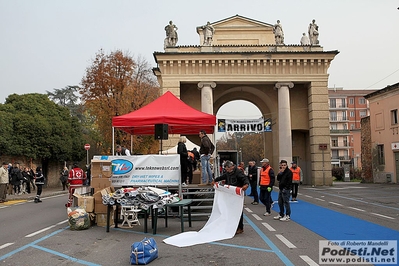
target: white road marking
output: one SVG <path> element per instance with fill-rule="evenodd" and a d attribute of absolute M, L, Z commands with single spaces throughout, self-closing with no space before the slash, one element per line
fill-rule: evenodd
<path fill-rule="evenodd" d="M 262 223 L 262 225 L 266 227 L 269 231 L 276 231 L 274 228 L 267 223 Z"/>
<path fill-rule="evenodd" d="M 330 202 L 328 203 L 333 204 L 339 206 L 343 206 L 343 205 L 338 203 L 332 202 Z"/>
<path fill-rule="evenodd" d="M 252 213 L 252 210 L 250 208 L 246 207 L 245 210 L 250 213 Z"/>
<path fill-rule="evenodd" d="M 57 225 L 58 225 L 68 222 L 68 218 L 67 220 L 62 221 L 56 224 Z"/>
<path fill-rule="evenodd" d="M 304 196 L 309 198 L 313 198 L 313 197 L 308 195 L 304 195 Z"/>
<path fill-rule="evenodd" d="M 359 211 L 364 212 L 365 212 L 365 210 L 353 207 L 348 207 L 348 208 Z"/>
<path fill-rule="evenodd" d="M 316 198 L 315 199 L 315 200 L 324 201 L 326 201 L 324 199 Z"/>
<path fill-rule="evenodd" d="M 263 219 L 256 214 L 252 214 L 252 215 L 255 219 L 259 221 L 260 220 L 261 220 Z"/>
<path fill-rule="evenodd" d="M 371 214 L 385 218 L 391 219 L 395 219 L 395 218 L 383 215 L 376 213 L 371 213 Z"/>
<path fill-rule="evenodd" d="M 14 244 L 15 243 L 7 243 L 2 245 L 1 244 L 0 249 L 3 249 Z"/>
<path fill-rule="evenodd" d="M 35 232 L 31 234 L 24 236 L 27 237 L 31 237 L 41 233 L 50 229 L 56 227 L 56 225 L 51 225 L 53 226 L 50 226 Z"/>
<path fill-rule="evenodd" d="M 294 245 L 287 239 L 282 235 L 280 234 L 276 234 L 276 237 L 280 239 L 288 248 L 296 248 L 296 246 Z"/>
<path fill-rule="evenodd" d="M 309 257 L 305 255 L 300 255 L 300 258 L 304 260 L 308 265 L 313 266 L 317 266 L 320 265 L 315 262 Z"/>

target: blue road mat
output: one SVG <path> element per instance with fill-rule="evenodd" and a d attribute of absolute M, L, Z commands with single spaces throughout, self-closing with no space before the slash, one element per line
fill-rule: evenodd
<path fill-rule="evenodd" d="M 345 214 L 323 207 L 300 200 L 299 201 L 291 204 L 291 220 L 303 226 L 313 232 L 319 235 L 326 240 L 391 240 L 399 240 L 399 231 L 395 230 Z M 277 201 L 278 197 L 278 193 L 273 191 L 272 196 L 273 200 Z M 278 212 L 279 208 L 278 204 L 274 204 L 273 210 Z M 382 264 L 374 264 L 378 266 Z M 395 249 L 398 250 L 398 245 Z"/>

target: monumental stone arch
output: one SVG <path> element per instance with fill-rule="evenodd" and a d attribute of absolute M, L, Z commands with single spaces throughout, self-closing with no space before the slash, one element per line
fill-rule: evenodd
<path fill-rule="evenodd" d="M 304 184 L 315 185 L 332 185 L 331 169 L 328 94 L 328 67 L 339 51 L 324 51 L 320 45 L 276 45 L 273 30 L 273 25 L 237 15 L 212 23 L 214 31 L 211 45 L 192 45 L 166 47 L 164 52 L 153 52 L 158 67 L 153 69 L 163 92 L 170 91 L 187 104 L 206 113 L 215 114 L 222 105 L 233 100 L 245 100 L 257 106 L 265 118 L 272 118 L 272 132 L 264 132 L 265 157 L 269 158 L 274 169 L 278 169 L 278 163 L 282 158 L 290 163 L 295 157 L 304 172 Z M 201 44 L 204 40 L 203 31 L 197 26 Z M 198 136 L 189 137 L 193 142 L 198 141 Z M 327 150 L 322 149 L 323 144 L 327 144 Z M 299 38 L 302 33 L 297 33 Z M 176 145 L 177 141 L 170 145 Z"/>

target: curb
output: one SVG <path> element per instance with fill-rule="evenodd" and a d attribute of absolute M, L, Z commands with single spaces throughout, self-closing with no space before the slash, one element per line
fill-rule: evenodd
<path fill-rule="evenodd" d="M 10 203 L 10 201 L 31 200 L 34 200 L 36 196 L 36 193 L 32 193 L 30 194 L 25 194 L 16 196 L 14 195 L 9 195 L 8 194 L 7 199 Z M 67 191 L 55 191 L 53 192 L 43 193 L 41 194 L 41 198 L 53 196 L 60 195 L 68 195 L 69 192 Z"/>

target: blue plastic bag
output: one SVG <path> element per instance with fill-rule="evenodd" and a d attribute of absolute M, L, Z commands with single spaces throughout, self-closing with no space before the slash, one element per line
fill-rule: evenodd
<path fill-rule="evenodd" d="M 157 245 L 154 239 L 152 238 L 144 238 L 142 241 L 133 243 L 131 247 L 131 251 L 130 260 L 131 265 L 145 265 L 149 263 L 155 259 L 158 258 L 158 250 Z"/>

